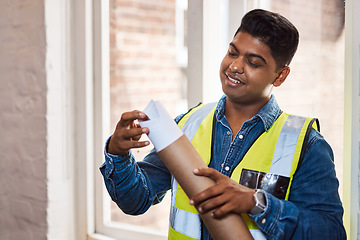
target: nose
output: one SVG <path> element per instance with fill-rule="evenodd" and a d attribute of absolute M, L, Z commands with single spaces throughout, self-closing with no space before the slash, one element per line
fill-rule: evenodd
<path fill-rule="evenodd" d="M 229 65 L 229 69 L 233 72 L 243 73 L 243 65 L 241 59 L 237 58 L 238 59 L 234 59 L 234 61 Z"/>

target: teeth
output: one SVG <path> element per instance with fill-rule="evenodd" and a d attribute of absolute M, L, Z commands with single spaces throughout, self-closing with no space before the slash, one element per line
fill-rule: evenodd
<path fill-rule="evenodd" d="M 228 77 L 228 79 L 232 82 L 237 84 L 241 83 L 241 82 L 232 78 Z"/>

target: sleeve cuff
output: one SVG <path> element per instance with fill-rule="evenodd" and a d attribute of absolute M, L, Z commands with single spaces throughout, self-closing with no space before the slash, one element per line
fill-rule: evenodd
<path fill-rule="evenodd" d="M 131 151 L 130 150 L 127 154 L 121 155 L 116 155 L 108 153 L 107 148 L 108 150 L 108 145 L 111 138 L 111 135 L 107 140 L 105 145 L 104 152 L 105 158 L 105 162 L 103 163 L 103 167 L 105 164 L 106 169 L 105 172 L 108 177 L 114 170 L 115 169 L 115 165 L 120 166 L 127 163 L 128 161 L 125 160 L 130 160 L 132 157 Z"/>
<path fill-rule="evenodd" d="M 266 205 L 264 212 L 254 215 L 250 215 L 249 213 L 249 217 L 254 220 L 258 227 L 263 231 L 267 233 L 270 233 L 273 226 L 277 224 L 278 218 L 280 214 L 281 210 L 281 201 L 270 194 L 266 192 L 265 191 Z"/>

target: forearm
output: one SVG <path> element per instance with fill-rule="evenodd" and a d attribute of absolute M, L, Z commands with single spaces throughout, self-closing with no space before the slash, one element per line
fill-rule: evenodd
<path fill-rule="evenodd" d="M 112 156 L 105 153 L 105 162 L 100 169 L 103 175 L 106 187 L 113 201 L 126 213 L 135 215 L 145 212 L 151 205 L 154 193 L 151 190 L 151 185 L 147 183 L 149 181 L 145 173 L 142 172 L 135 162 L 133 158 L 130 154 L 126 156 Z"/>
<path fill-rule="evenodd" d="M 113 201 L 126 213 L 135 215 L 144 213 L 152 204 L 155 204 L 161 201 L 165 193 L 169 189 L 170 183 L 170 174 L 168 174 L 167 169 L 162 166 L 160 161 L 154 153 L 149 154 L 143 162 L 136 162 L 132 154 L 130 153 L 126 155 L 118 156 L 107 153 L 107 146 L 104 152 L 105 157 L 105 161 L 100 168 L 107 189 Z"/>

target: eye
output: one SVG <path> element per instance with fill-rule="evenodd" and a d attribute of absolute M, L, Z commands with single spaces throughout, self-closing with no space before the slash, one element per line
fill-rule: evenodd
<path fill-rule="evenodd" d="M 248 59 L 246 60 L 248 61 L 246 61 L 249 66 L 253 68 L 257 68 L 261 66 L 261 65 L 255 63 Z"/>
<path fill-rule="evenodd" d="M 237 49 L 233 46 L 231 45 L 233 44 L 230 44 L 228 50 L 228 56 L 233 57 L 237 57 L 239 53 L 238 53 Z"/>
<path fill-rule="evenodd" d="M 229 49 L 228 51 L 228 55 L 232 57 L 236 57 L 238 55 L 236 51 Z"/>

